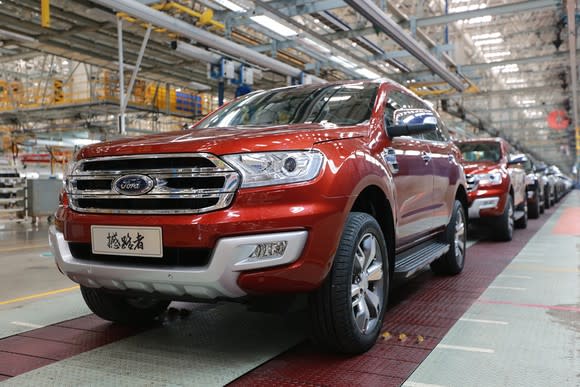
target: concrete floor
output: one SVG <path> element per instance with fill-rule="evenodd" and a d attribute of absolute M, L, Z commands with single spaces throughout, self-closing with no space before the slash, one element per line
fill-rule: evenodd
<path fill-rule="evenodd" d="M 115 337 L 115 326 L 92 317 L 74 284 L 57 271 L 49 251 L 46 226 L 14 225 L 0 227 L 0 340 L 0 380 L 2 384 L 19 386 L 58 385 L 182 385 L 217 386 L 232 382 L 236 385 L 375 385 L 440 386 L 580 386 L 580 191 L 572 191 L 558 208 L 549 212 L 536 232 L 523 242 L 515 257 L 466 309 L 458 315 L 452 328 L 440 335 L 427 333 L 421 351 L 426 357 L 417 357 L 418 364 L 399 362 L 405 371 L 397 370 L 399 378 L 379 377 L 380 358 L 363 356 L 347 359 L 317 353 L 317 349 L 305 344 L 308 331 L 301 314 L 277 315 L 249 312 L 239 305 L 225 304 L 208 305 L 172 303 L 174 314 L 169 314 L 161 325 L 144 332 L 126 332 Z M 10 373 L 2 369 L 3 356 L 12 352 L 11 341 L 15 346 L 25 340 L 27 345 L 17 350 L 35 353 L 36 365 Z M 424 297 L 436 285 L 427 286 L 432 279 L 428 273 L 413 280 L 418 294 L 403 295 L 390 312 L 391 316 L 417 296 Z M 335 378 L 353 364 L 368 371 L 352 380 Z M 61 356 L 46 349 L 61 342 L 76 355 Z M 372 353 L 416 348 L 385 346 L 379 342 Z M 489 254 L 514 247 L 510 244 L 488 244 Z M 97 331 L 109 334 L 107 345 L 95 344 Z M 470 247 L 485 237 L 485 233 L 471 234 Z M 479 272 L 466 272 L 462 277 L 480 279 Z M 309 374 L 306 369 L 308 364 L 320 372 Z M 368 363 L 375 360 L 374 367 L 360 367 L 360 363 Z M 276 378 L 271 377 L 272 368 L 277 372 Z M 34 329 L 46 326 L 47 331 Z"/>

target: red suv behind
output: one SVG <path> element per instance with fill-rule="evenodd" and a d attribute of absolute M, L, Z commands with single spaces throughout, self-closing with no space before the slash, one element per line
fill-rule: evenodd
<path fill-rule="evenodd" d="M 499 240 L 508 241 L 512 239 L 514 226 L 521 228 L 527 227 L 528 212 L 526 196 L 526 173 L 522 166 L 523 160 L 520 154 L 516 153 L 506 140 L 500 138 L 489 138 L 460 141 L 456 142 L 462 152 L 463 162 L 468 184 L 469 212 L 469 219 L 475 221 L 485 221 L 493 227 L 494 236 Z"/>

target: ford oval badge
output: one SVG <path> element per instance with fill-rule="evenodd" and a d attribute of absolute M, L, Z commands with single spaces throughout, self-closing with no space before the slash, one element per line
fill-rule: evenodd
<path fill-rule="evenodd" d="M 125 195 L 132 196 L 136 196 L 145 194 L 152 190 L 156 182 L 151 177 L 144 175 L 125 175 L 115 180 L 112 185 L 113 189 L 120 194 Z"/>

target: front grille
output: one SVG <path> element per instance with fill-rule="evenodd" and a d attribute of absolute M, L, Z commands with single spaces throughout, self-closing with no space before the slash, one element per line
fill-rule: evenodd
<path fill-rule="evenodd" d="M 468 192 L 470 192 L 476 190 L 478 185 L 478 181 L 476 177 L 473 175 L 466 175 L 466 179 Z"/>
<path fill-rule="evenodd" d="M 96 254 L 92 253 L 91 245 L 84 243 L 75 243 L 69 242 L 69 248 L 74 259 L 107 263 L 139 266 L 158 267 L 205 267 L 209 262 L 211 254 L 211 249 L 195 248 L 185 248 L 163 247 L 163 258 L 157 258 L 133 256 Z"/>
<path fill-rule="evenodd" d="M 208 154 L 165 154 L 130 156 L 107 157 L 82 160 L 76 164 L 67 181 L 67 190 L 69 194 L 69 202 L 72 209 L 79 212 L 100 213 L 153 214 L 203 213 L 220 209 L 229 206 L 240 183 L 240 175 L 218 157 Z M 115 184 L 120 177 L 139 175 L 153 182 L 151 189 L 142 194 L 130 194 L 118 189 Z"/>

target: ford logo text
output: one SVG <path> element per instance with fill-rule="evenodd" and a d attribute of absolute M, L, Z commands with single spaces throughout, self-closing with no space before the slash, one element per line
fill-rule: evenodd
<path fill-rule="evenodd" d="M 135 196 L 142 195 L 147 193 L 152 190 L 155 185 L 155 181 L 151 177 L 144 175 L 126 175 L 114 180 L 112 186 L 113 190 L 122 195 Z"/>

